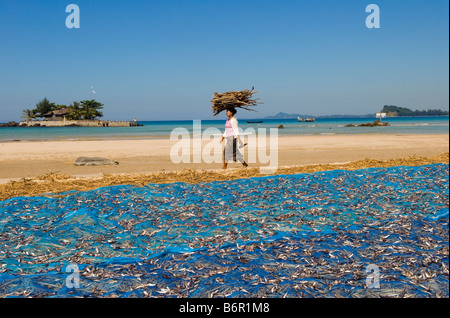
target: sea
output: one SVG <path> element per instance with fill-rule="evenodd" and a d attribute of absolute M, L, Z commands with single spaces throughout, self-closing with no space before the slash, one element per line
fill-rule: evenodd
<path fill-rule="evenodd" d="M 313 122 L 300 122 L 295 119 L 261 119 L 262 123 L 247 123 L 256 119 L 239 119 L 239 127 L 246 131 L 253 131 L 258 132 L 259 128 L 265 128 L 268 134 L 270 128 L 278 128 L 281 124 L 283 129 L 278 129 L 279 136 L 341 135 L 368 134 L 449 134 L 449 116 L 440 116 L 438 117 L 398 117 L 381 119 L 385 122 L 389 122 L 389 126 L 377 127 L 345 127 L 350 124 L 359 125 L 375 121 L 375 118 L 318 118 Z M 132 139 L 160 139 L 169 138 L 172 132 L 177 128 L 184 128 L 190 133 L 194 133 L 194 123 L 201 123 L 201 131 L 210 128 L 216 128 L 224 132 L 225 119 L 221 120 L 210 120 L 138 121 L 144 126 L 134 127 L 0 127 L 0 142 L 67 140 L 109 140 Z"/>

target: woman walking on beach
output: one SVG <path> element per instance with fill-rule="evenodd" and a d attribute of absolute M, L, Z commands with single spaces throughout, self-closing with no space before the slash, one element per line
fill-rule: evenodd
<path fill-rule="evenodd" d="M 222 137 L 221 142 L 226 138 L 226 144 L 224 148 L 223 155 L 223 169 L 227 169 L 228 161 L 232 160 L 235 162 L 241 162 L 244 168 L 248 166 L 248 165 L 245 161 L 243 156 L 240 152 L 237 146 L 238 139 L 240 147 L 244 146 L 239 136 L 238 123 L 237 119 L 234 116 L 237 111 L 235 108 L 228 108 L 226 113 L 228 118 L 225 125 L 225 131 Z"/>

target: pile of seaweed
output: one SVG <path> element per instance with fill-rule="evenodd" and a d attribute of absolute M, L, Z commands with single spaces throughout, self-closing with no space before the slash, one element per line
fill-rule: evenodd
<path fill-rule="evenodd" d="M 56 197 L 19 197 L 0 202 L 0 264 L 0 297 L 448 297 L 448 265 L 449 233 L 448 228 L 449 164 L 433 164 L 415 167 L 374 168 L 350 171 L 338 170 L 307 174 L 281 175 L 226 181 L 203 182 L 196 184 L 184 183 L 110 186 L 84 192 L 72 191 Z"/>

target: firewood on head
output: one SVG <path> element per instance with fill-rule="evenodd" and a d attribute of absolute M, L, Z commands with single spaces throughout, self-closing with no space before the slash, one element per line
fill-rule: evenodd
<path fill-rule="evenodd" d="M 256 111 L 250 107 L 256 106 L 262 102 L 258 102 L 259 98 L 253 98 L 253 95 L 258 91 L 254 91 L 254 87 L 252 87 L 252 90 L 232 91 L 227 92 L 223 93 L 219 93 L 215 92 L 214 97 L 211 101 L 212 103 L 212 108 L 215 117 L 221 112 L 227 109 L 232 108 L 240 108 L 245 109 L 251 111 Z"/>

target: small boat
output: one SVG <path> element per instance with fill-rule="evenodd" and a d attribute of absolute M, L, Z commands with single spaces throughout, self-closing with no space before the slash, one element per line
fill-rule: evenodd
<path fill-rule="evenodd" d="M 299 117 L 296 119 L 300 122 L 314 122 L 315 120 L 315 118 L 303 118 Z"/>
<path fill-rule="evenodd" d="M 263 123 L 263 121 L 254 120 L 256 121 L 247 120 L 247 123 Z"/>

